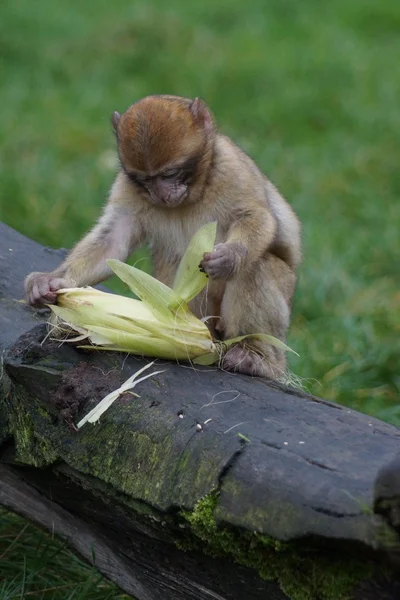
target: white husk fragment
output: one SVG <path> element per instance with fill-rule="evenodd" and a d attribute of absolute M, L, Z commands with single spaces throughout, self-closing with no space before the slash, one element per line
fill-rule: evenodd
<path fill-rule="evenodd" d="M 198 266 L 205 252 L 211 251 L 214 245 L 216 236 L 216 222 L 204 226 L 194 235 L 178 268 L 172 289 L 145 272 L 113 259 L 109 260 L 108 264 L 117 276 L 127 284 L 140 300 L 106 293 L 92 288 L 77 288 L 63 289 L 58 292 L 57 305 L 52 305 L 51 309 L 65 323 L 79 334 L 75 341 L 87 339 L 89 344 L 80 347 L 88 349 L 112 350 L 159 358 L 177 360 L 189 360 L 197 364 L 214 364 L 220 359 L 223 351 L 233 344 L 250 337 L 259 339 L 286 350 L 291 350 L 284 343 L 271 336 L 264 334 L 253 334 L 225 341 L 221 343 L 213 340 L 207 325 L 190 311 L 187 303 L 197 295 L 207 284 L 207 276 L 200 271 Z"/>
<path fill-rule="evenodd" d="M 104 398 L 76 425 L 79 430 L 86 422 L 94 423 L 98 421 L 102 415 L 121 394 L 131 390 L 139 383 L 152 376 L 162 373 L 163 371 L 157 371 L 146 375 L 138 379 L 136 379 L 141 373 L 153 365 L 155 361 L 153 361 L 137 371 L 125 382 L 116 390 L 110 393 Z"/>

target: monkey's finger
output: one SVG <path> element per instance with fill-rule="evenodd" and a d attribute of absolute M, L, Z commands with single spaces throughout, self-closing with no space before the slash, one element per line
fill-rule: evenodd
<path fill-rule="evenodd" d="M 207 264 L 207 269 L 213 268 L 212 269 L 229 264 L 229 260 L 224 256 L 220 256 L 222 257 L 217 257 L 210 260 Z"/>
<path fill-rule="evenodd" d="M 211 253 L 209 253 L 205 254 L 204 259 L 206 262 L 218 260 L 216 259 L 227 259 L 230 255 L 226 248 L 223 244 L 220 244 L 216 249 L 216 250 Z"/>
<path fill-rule="evenodd" d="M 32 307 L 35 303 L 35 299 L 32 293 L 31 292 L 27 294 L 27 298 L 29 305 L 32 305 Z"/>
<path fill-rule="evenodd" d="M 40 295 L 38 285 L 34 283 L 31 288 L 30 292 L 28 294 L 29 303 L 34 306 L 38 301 L 40 299 Z"/>
<path fill-rule="evenodd" d="M 215 250 L 212 254 L 212 259 L 220 258 L 229 256 L 230 254 L 225 247 L 221 244 L 221 246 Z"/>
<path fill-rule="evenodd" d="M 207 273 L 212 274 L 220 270 L 221 265 L 218 263 L 213 261 L 208 264 L 207 265 L 205 271 Z"/>
<path fill-rule="evenodd" d="M 201 264 L 201 268 L 205 269 L 207 270 L 210 265 L 215 261 L 216 257 L 213 256 L 207 259 L 204 259 Z"/>
<path fill-rule="evenodd" d="M 37 286 L 39 294 L 39 297 L 45 297 L 46 295 L 50 290 L 49 284 L 49 280 L 47 277 L 43 277 L 38 279 Z"/>
<path fill-rule="evenodd" d="M 202 270 L 207 273 L 209 273 L 209 272 L 217 267 L 218 269 L 218 263 L 215 262 L 217 261 L 211 260 L 210 261 L 204 262 L 204 264 L 202 266 Z"/>
<path fill-rule="evenodd" d="M 204 259 L 200 262 L 199 267 L 200 272 L 207 273 L 207 267 L 208 261 L 207 261 Z"/>
<path fill-rule="evenodd" d="M 66 280 L 59 278 L 54 279 L 50 280 L 49 285 L 50 290 L 54 291 L 55 292 L 64 287 L 66 287 L 67 283 Z"/>
<path fill-rule="evenodd" d="M 44 304 L 48 302 L 48 301 L 44 299 L 40 296 L 34 296 L 32 293 L 28 295 L 28 301 L 31 306 L 38 308 L 43 308 Z"/>
<path fill-rule="evenodd" d="M 57 294 L 54 292 L 50 292 L 50 291 L 44 295 L 43 296 L 42 298 L 45 303 L 55 304 L 57 298 Z"/>

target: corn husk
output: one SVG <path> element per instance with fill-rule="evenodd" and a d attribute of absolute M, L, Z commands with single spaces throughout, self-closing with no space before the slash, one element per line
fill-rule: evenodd
<path fill-rule="evenodd" d="M 88 422 L 93 424 L 99 421 L 100 418 L 104 413 L 121 394 L 128 392 L 134 396 L 138 397 L 138 395 L 131 391 L 137 384 L 153 376 L 163 373 L 165 371 L 156 371 L 143 376 L 137 380 L 137 377 L 154 364 L 154 361 L 146 365 L 136 372 L 117 389 L 113 391 L 106 396 L 88 413 L 78 422 L 77 427 L 79 429 L 86 423 Z"/>
<path fill-rule="evenodd" d="M 203 290 L 207 283 L 207 275 L 199 269 L 199 264 L 202 259 L 205 252 L 211 251 L 214 245 L 216 236 L 216 222 L 212 222 L 202 227 L 192 239 L 179 265 L 175 278 L 173 288 L 175 294 L 186 302 L 190 301 L 199 293 Z"/>
<path fill-rule="evenodd" d="M 187 303 L 197 295 L 207 284 L 207 276 L 200 271 L 198 266 L 205 252 L 210 252 L 214 246 L 216 234 L 216 223 L 209 223 L 203 227 L 194 235 L 178 268 L 172 289 L 141 270 L 117 260 L 111 259 L 107 262 L 115 274 L 130 287 L 139 300 L 107 293 L 91 288 L 73 288 L 60 290 L 57 294 L 57 305 L 52 305 L 51 309 L 60 319 L 79 334 L 73 341 L 87 339 L 87 344 L 79 346 L 88 349 L 111 350 L 164 359 L 187 360 L 200 364 L 214 364 L 219 360 L 223 351 L 233 344 L 248 338 L 256 337 L 285 350 L 290 350 L 284 343 L 271 336 L 264 334 L 254 334 L 220 342 L 213 340 L 206 324 L 191 312 Z"/>

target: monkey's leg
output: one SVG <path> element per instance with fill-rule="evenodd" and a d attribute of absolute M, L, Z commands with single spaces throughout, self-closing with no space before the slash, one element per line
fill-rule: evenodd
<path fill-rule="evenodd" d="M 251 333 L 264 333 L 272 335 L 285 342 L 290 320 L 291 302 L 296 283 L 296 275 L 285 262 L 273 255 L 268 255 L 253 266 L 252 271 L 242 273 L 227 283 L 221 307 L 221 313 L 224 339 L 230 338 Z M 286 361 L 284 351 L 258 340 L 249 340 L 230 348 L 222 360 L 222 368 L 226 370 L 275 379 L 285 375 Z"/>
<path fill-rule="evenodd" d="M 209 281 L 205 289 L 189 302 L 189 308 L 198 318 L 204 320 L 212 336 L 217 339 L 221 339 L 221 332 L 222 328 L 221 323 L 221 305 L 226 283 L 225 281 L 217 281 L 209 280 Z"/>

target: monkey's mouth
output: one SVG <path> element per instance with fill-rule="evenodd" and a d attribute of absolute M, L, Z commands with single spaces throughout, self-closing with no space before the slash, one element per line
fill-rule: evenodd
<path fill-rule="evenodd" d="M 183 191 L 181 194 L 177 195 L 171 194 L 166 197 L 161 197 L 152 192 L 149 190 L 147 190 L 153 204 L 164 207 L 169 208 L 173 208 L 179 206 L 187 198 L 188 194 L 188 190 Z"/>
<path fill-rule="evenodd" d="M 178 197 L 171 200 L 165 202 L 165 205 L 170 207 L 172 208 L 178 206 L 187 199 L 188 193 L 189 192 L 185 191 Z"/>

